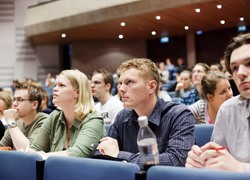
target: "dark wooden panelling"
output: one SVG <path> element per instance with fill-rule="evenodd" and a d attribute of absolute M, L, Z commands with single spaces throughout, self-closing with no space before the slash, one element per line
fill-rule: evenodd
<path fill-rule="evenodd" d="M 186 60 L 186 36 L 175 36 L 170 38 L 168 43 L 162 43 L 161 44 L 160 39 L 152 40 L 148 40 L 147 45 L 148 51 L 148 58 L 149 58 L 156 62 L 165 61 L 166 58 L 170 58 L 175 65 L 177 65 L 177 58 L 183 58 L 185 62 Z"/>

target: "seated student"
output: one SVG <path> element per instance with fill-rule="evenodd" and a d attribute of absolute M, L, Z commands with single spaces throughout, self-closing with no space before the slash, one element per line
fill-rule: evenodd
<path fill-rule="evenodd" d="M 202 95 L 200 100 L 193 104 L 189 106 L 188 106 L 194 115 L 197 124 L 198 123 L 214 124 L 217 113 L 222 103 L 224 102 L 233 96 L 232 90 L 229 82 L 227 77 L 224 73 L 217 71 L 218 72 L 212 71 L 210 71 L 202 78 L 201 83 L 202 88 L 201 89 L 201 95 Z"/>
<path fill-rule="evenodd" d="M 113 123 L 115 118 L 119 111 L 123 109 L 123 105 L 121 101 L 118 99 L 112 96 L 111 92 L 114 82 L 113 78 L 112 73 L 104 69 L 99 69 L 94 71 L 91 80 L 92 95 L 99 101 L 95 105 L 95 109 L 101 114 L 104 119 L 105 124 L 111 124 Z"/>
<path fill-rule="evenodd" d="M 185 93 L 189 93 L 189 91 L 193 88 L 192 85 L 192 74 L 190 70 L 185 70 L 181 72 L 179 76 L 179 81 L 176 86 L 175 90 L 176 94 L 175 92 L 175 97 L 180 97 Z"/>
<path fill-rule="evenodd" d="M 202 168 L 224 170 L 242 172 L 250 172 L 250 113 L 250 65 L 250 33 L 239 35 L 231 40 L 224 53 L 225 61 L 227 70 L 231 73 L 240 93 L 240 95 L 233 97 L 222 104 L 217 115 L 212 137 L 212 141 L 201 147 L 194 145 L 188 155 L 186 167 L 191 168 Z"/>
<path fill-rule="evenodd" d="M 54 109 L 53 110 L 50 106 L 49 108 L 50 97 L 48 92 L 46 91 L 45 90 L 43 87 L 39 87 L 40 90 L 42 95 L 42 99 L 40 111 L 46 113 L 46 114 L 50 114 Z"/>
<path fill-rule="evenodd" d="M 221 71 L 222 73 L 222 67 L 220 63 L 212 63 L 210 66 L 210 71 Z"/>
<path fill-rule="evenodd" d="M 209 66 L 207 64 L 203 63 L 197 63 L 192 70 L 192 82 L 195 87 L 190 90 L 189 93 L 183 93 L 181 97 L 181 103 L 188 105 L 190 105 L 194 103 L 200 99 L 201 87 L 201 80 L 204 75 L 209 71 Z"/>
<path fill-rule="evenodd" d="M 189 109 L 184 105 L 165 101 L 157 96 L 158 92 L 160 77 L 157 67 L 151 60 L 142 58 L 135 58 L 122 63 L 119 68 L 121 74 L 119 79 L 120 89 L 123 104 L 125 109 L 119 112 L 114 122 L 109 129 L 108 136 L 102 139 L 97 148 L 102 154 L 117 158 L 120 158 L 130 162 L 136 163 L 142 167 L 143 165 L 142 159 L 137 144 L 137 135 L 139 130 L 138 119 L 139 116 L 147 116 L 149 121 L 149 126 L 156 136 L 158 145 L 160 165 L 180 166 L 184 166 L 187 153 L 195 142 L 194 129 L 194 125 L 195 121 L 193 116 Z"/>
<path fill-rule="evenodd" d="M 8 146 L 14 149 L 19 150 L 25 149 L 34 139 L 44 121 L 47 117 L 47 115 L 39 112 L 39 110 L 41 103 L 41 92 L 36 86 L 23 84 L 17 84 L 13 98 L 13 109 L 8 109 L 4 111 L 4 118 L 8 125 L 8 128 L 0 142 L 0 146 Z"/>
<path fill-rule="evenodd" d="M 56 79 L 53 95 L 53 102 L 58 108 L 53 111 L 45 121 L 36 138 L 27 150 L 27 151 L 32 153 L 36 152 L 44 158 L 51 156 L 65 156 L 86 157 L 90 157 L 93 150 L 92 144 L 96 144 L 105 135 L 105 131 L 103 119 L 99 113 L 94 110 L 94 102 L 92 96 L 89 80 L 86 75 L 78 70 L 63 70 Z"/>
<path fill-rule="evenodd" d="M 170 96 L 167 91 L 162 90 L 163 81 L 162 78 L 159 82 L 159 89 L 158 96 L 164 100 L 167 101 L 172 101 L 171 97 Z"/>

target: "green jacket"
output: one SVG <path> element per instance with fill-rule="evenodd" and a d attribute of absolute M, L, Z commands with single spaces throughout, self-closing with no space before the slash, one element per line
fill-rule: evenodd
<path fill-rule="evenodd" d="M 69 156 L 80 157 L 90 157 L 93 150 L 92 144 L 98 143 L 101 138 L 105 136 L 105 131 L 103 119 L 97 111 L 90 113 L 81 121 L 74 119 L 72 126 L 70 129 L 70 140 L 66 151 Z M 65 149 L 64 145 L 66 141 L 66 126 L 64 114 L 62 110 L 58 108 L 52 112 L 46 120 L 41 128 L 39 133 L 34 141 L 29 148 L 36 150 L 36 151 L 53 152 L 61 151 Z"/>

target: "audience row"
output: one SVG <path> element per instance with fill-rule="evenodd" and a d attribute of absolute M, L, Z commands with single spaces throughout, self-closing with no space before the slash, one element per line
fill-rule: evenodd
<path fill-rule="evenodd" d="M 147 116 L 150 129 L 154 132 L 157 139 L 159 154 L 159 164 L 169 166 L 185 166 L 189 168 L 202 168 L 244 172 L 250 172 L 249 112 L 250 86 L 250 33 L 241 35 L 232 39 L 225 52 L 225 63 L 227 70 L 231 75 L 239 91 L 240 95 L 234 97 L 227 77 L 222 73 L 218 71 L 209 72 L 209 67 L 202 63 L 198 63 L 192 70 L 192 74 L 183 70 L 181 81 L 176 84 L 176 91 L 181 98 L 180 104 L 159 98 L 159 89 L 162 78 L 155 63 L 148 59 L 142 58 L 133 58 L 122 63 L 118 68 L 119 78 L 117 86 L 120 99 L 116 99 L 110 94 L 113 83 L 112 75 L 105 70 L 101 69 L 94 72 L 90 82 L 86 75 L 78 70 L 64 70 L 56 77 L 53 90 L 52 101 L 56 108 L 47 114 L 40 112 L 44 95 L 38 86 L 21 84 L 17 85 L 13 96 L 12 109 L 6 101 L 2 114 L 8 128 L 0 142 L 1 147 L 10 147 L 15 150 L 39 154 L 45 159 L 52 156 L 92 157 L 94 152 L 98 152 L 99 158 L 106 157 L 121 159 L 125 161 L 135 163 L 143 169 L 145 165 L 139 152 L 136 139 L 139 128 L 137 120 L 139 116 Z M 197 146 L 194 131 L 195 123 L 215 123 L 211 142 L 201 147 Z M 189 86 L 185 81 L 192 76 L 193 85 Z M 112 123 L 106 135 L 105 128 L 105 123 Z M 99 102 L 94 104 L 93 95 Z M 184 93 L 190 88 L 188 95 Z"/>

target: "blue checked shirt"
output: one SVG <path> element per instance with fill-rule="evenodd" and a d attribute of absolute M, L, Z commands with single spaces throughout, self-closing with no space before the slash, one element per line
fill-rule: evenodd
<path fill-rule="evenodd" d="M 191 147 L 195 144 L 194 127 L 195 121 L 193 116 L 189 109 L 185 105 L 168 102 L 158 98 L 157 102 L 153 111 L 149 119 L 149 126 L 154 133 L 157 139 L 159 153 L 160 165 L 177 166 L 184 166 L 186 161 L 188 151 L 190 151 Z M 138 164 L 141 167 L 143 167 L 143 163 L 139 151 L 137 144 L 137 134 L 139 130 L 138 120 L 138 116 L 134 110 L 125 109 L 119 112 L 114 123 L 109 129 L 108 136 L 115 138 L 118 142 L 120 151 L 117 157 L 126 160 L 126 161 Z"/>

